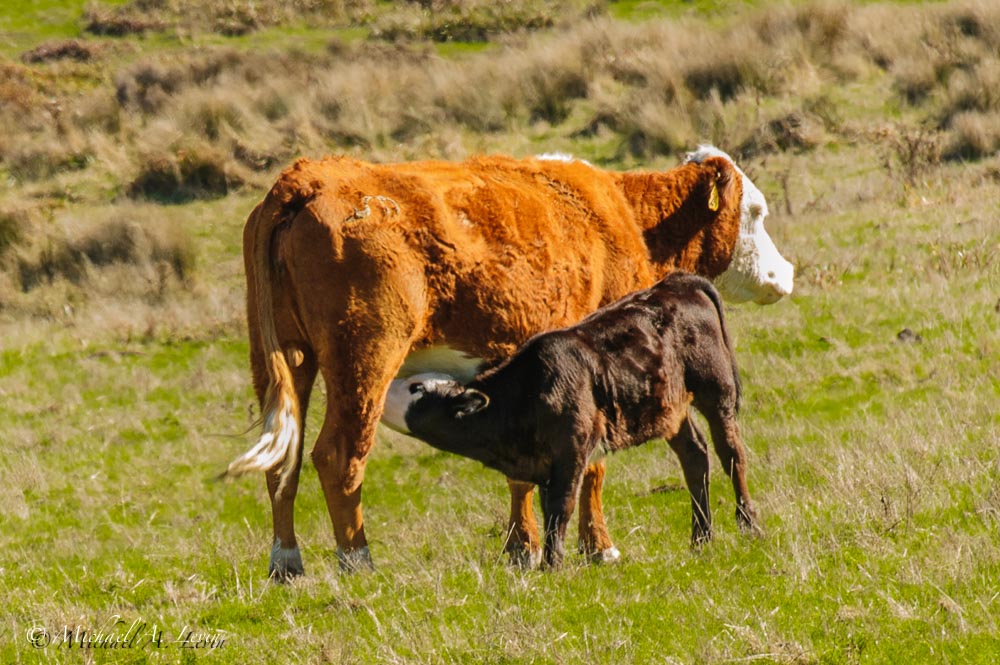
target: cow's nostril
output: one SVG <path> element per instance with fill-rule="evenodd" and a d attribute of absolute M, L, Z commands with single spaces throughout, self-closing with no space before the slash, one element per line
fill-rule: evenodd
<path fill-rule="evenodd" d="M 770 279 L 774 279 L 776 275 L 774 271 L 770 271 L 767 273 L 767 277 Z"/>

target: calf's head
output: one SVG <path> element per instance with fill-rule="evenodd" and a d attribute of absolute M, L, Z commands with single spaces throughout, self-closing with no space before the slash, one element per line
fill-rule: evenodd
<path fill-rule="evenodd" d="M 687 155 L 685 162 L 701 163 L 711 157 L 721 157 L 730 161 L 742 178 L 743 195 L 740 207 L 740 230 L 729 266 L 726 271 L 714 279 L 714 283 L 725 299 L 734 302 L 752 301 L 762 304 L 774 303 L 793 291 L 794 267 L 779 252 L 764 228 L 764 221 L 768 214 L 767 202 L 763 194 L 726 153 L 711 146 L 701 146 L 698 150 Z"/>
<path fill-rule="evenodd" d="M 457 421 L 485 409 L 489 404 L 489 397 L 477 389 L 465 387 L 451 376 L 439 373 L 424 373 L 393 381 L 387 395 L 385 411 L 381 422 L 402 433 L 428 437 L 427 442 L 436 445 L 439 437 L 446 437 L 462 424 Z"/>

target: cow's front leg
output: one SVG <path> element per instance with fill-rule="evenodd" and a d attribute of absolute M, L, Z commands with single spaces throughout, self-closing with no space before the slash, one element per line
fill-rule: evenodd
<path fill-rule="evenodd" d="M 620 552 L 611 541 L 605 521 L 602 502 L 602 490 L 606 467 L 603 459 L 589 465 L 585 471 L 580 492 L 579 545 L 581 552 L 597 563 L 614 563 L 620 559 Z"/>
<path fill-rule="evenodd" d="M 538 526 L 534 516 L 532 503 L 534 484 L 507 479 L 511 497 L 511 505 L 505 550 L 509 556 L 511 564 L 521 568 L 530 569 L 537 567 L 541 561 L 542 554 L 538 531 Z"/>

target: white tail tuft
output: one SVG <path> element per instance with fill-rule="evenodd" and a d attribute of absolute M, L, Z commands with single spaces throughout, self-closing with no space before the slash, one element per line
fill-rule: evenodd
<path fill-rule="evenodd" d="M 237 476 L 253 472 L 269 471 L 280 465 L 284 465 L 280 473 L 281 479 L 277 490 L 279 494 L 283 491 L 288 478 L 297 464 L 300 453 L 300 438 L 299 425 L 295 405 L 287 398 L 281 400 L 279 408 L 265 415 L 262 433 L 255 446 L 230 463 L 225 475 L 230 476 Z"/>

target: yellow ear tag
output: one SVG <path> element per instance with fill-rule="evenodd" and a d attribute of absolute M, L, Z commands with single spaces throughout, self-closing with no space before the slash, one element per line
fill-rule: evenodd
<path fill-rule="evenodd" d="M 719 196 L 717 186 L 715 183 L 713 183 L 708 202 L 708 207 L 711 211 L 716 212 L 719 208 Z"/>

